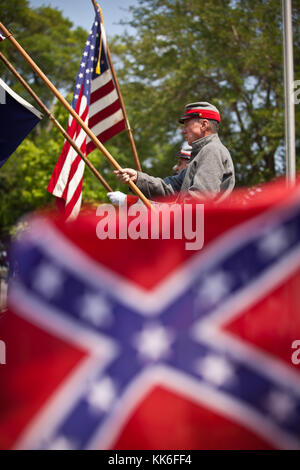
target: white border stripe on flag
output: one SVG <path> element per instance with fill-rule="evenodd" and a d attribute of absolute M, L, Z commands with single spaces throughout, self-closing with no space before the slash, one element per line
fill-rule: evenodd
<path fill-rule="evenodd" d="M 43 118 L 43 114 L 40 112 L 29 103 L 16 93 L 1 79 L 0 80 L 0 86 L 11 96 L 22 105 L 25 107 L 31 112 L 36 115 L 39 119 L 42 119 Z"/>

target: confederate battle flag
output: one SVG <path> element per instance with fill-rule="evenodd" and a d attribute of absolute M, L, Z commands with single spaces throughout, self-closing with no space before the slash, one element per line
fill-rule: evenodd
<path fill-rule="evenodd" d="M 197 251 L 185 250 L 185 240 L 176 239 L 98 240 L 96 233 L 96 215 L 84 212 L 77 220 L 66 225 L 51 215 L 36 215 L 30 220 L 28 229 L 12 246 L 12 276 L 9 293 L 9 310 L 0 320 L 0 337 L 6 346 L 6 364 L 0 364 L 0 446 L 7 449 L 300 449 L 300 366 L 294 346 L 300 338 L 300 187 L 288 191 L 282 182 L 266 186 L 252 198 L 245 200 L 243 192 L 237 192 L 227 201 L 217 206 L 206 204 L 204 219 L 204 247 Z"/>

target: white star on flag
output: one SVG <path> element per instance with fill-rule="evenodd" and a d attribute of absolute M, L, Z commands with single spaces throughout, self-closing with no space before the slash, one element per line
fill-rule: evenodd
<path fill-rule="evenodd" d="M 230 290 L 232 283 L 230 276 L 223 272 L 217 272 L 209 276 L 205 279 L 200 288 L 199 292 L 197 296 L 197 302 L 200 303 L 205 302 L 210 304 L 214 304 L 227 294 Z"/>
<path fill-rule="evenodd" d="M 91 389 L 88 394 L 87 399 L 89 404 L 94 411 L 101 412 L 105 412 L 109 410 L 112 404 L 116 397 L 116 388 L 112 380 L 108 377 L 103 377 L 100 381 L 93 384 Z"/>
<path fill-rule="evenodd" d="M 289 237 L 286 231 L 282 228 L 280 228 L 267 234 L 259 244 L 258 247 L 262 254 L 266 258 L 271 258 L 275 257 L 289 245 L 290 241 Z"/>
<path fill-rule="evenodd" d="M 285 421 L 291 416 L 294 411 L 296 407 L 296 402 L 290 397 L 285 393 L 277 391 L 272 391 L 267 397 L 265 401 L 265 405 L 268 410 L 277 420 L 281 421 Z"/>
<path fill-rule="evenodd" d="M 166 356 L 170 353 L 170 347 L 174 338 L 172 334 L 165 328 L 159 325 L 150 325 L 144 329 L 135 337 L 133 341 L 134 345 L 138 351 L 141 356 L 149 360 L 154 360 L 154 361 Z"/>
<path fill-rule="evenodd" d="M 61 288 L 63 283 L 63 277 L 60 270 L 54 266 L 46 263 L 41 265 L 37 268 L 33 282 L 33 285 L 37 290 L 48 298 L 54 297 Z"/>
<path fill-rule="evenodd" d="M 234 370 L 231 364 L 225 359 L 219 356 L 211 355 L 197 361 L 195 367 L 196 372 L 209 382 L 213 383 L 215 385 L 220 386 L 225 384 L 232 383 L 235 379 L 235 375 Z"/>
<path fill-rule="evenodd" d="M 100 295 L 89 294 L 85 294 L 82 299 L 80 303 L 80 311 L 81 317 L 85 319 L 90 321 L 93 325 L 97 326 L 101 326 L 110 324 L 112 318 L 110 305 L 104 297 Z"/>

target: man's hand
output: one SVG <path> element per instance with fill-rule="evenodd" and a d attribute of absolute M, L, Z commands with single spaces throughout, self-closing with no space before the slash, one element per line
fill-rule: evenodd
<path fill-rule="evenodd" d="M 125 203 L 127 195 L 119 191 L 114 191 L 116 192 L 111 192 L 107 193 L 108 198 L 109 198 L 112 203 L 112 204 L 121 206 L 122 205 Z"/>
<path fill-rule="evenodd" d="M 137 180 L 137 171 L 133 169 L 129 168 L 124 168 L 126 169 L 119 170 L 115 170 L 114 172 L 119 180 L 123 183 L 125 184 L 129 182 L 131 180 L 132 182 L 136 182 Z"/>

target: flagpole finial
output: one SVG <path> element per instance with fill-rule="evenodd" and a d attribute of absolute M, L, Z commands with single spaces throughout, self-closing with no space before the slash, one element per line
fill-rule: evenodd
<path fill-rule="evenodd" d="M 127 130 L 134 157 L 137 169 L 140 171 L 142 171 L 141 165 L 139 159 L 133 137 L 132 131 L 130 127 L 126 111 L 125 106 L 121 93 L 117 78 L 111 58 L 110 52 L 108 44 L 106 44 L 106 52 L 110 67 L 113 77 L 119 98 L 124 116 L 126 121 L 126 130 Z M 100 6 L 96 0 L 92 0 L 96 13 L 98 10 L 100 15 L 102 24 L 101 25 L 101 31 L 104 26 L 103 15 Z M 99 74 L 101 73 L 100 58 L 101 60 L 101 52 L 102 36 L 100 42 L 98 61 L 96 68 L 96 73 Z"/>
<path fill-rule="evenodd" d="M 103 18 L 103 14 L 99 4 L 97 2 L 96 6 L 97 5 L 98 10 L 100 14 L 101 19 L 101 23 L 104 24 Z"/>
<path fill-rule="evenodd" d="M 95 1 L 97 0 L 92 0 L 92 1 L 95 11 L 99 11 L 101 19 L 102 24 L 103 22 L 103 15 L 100 5 Z"/>

